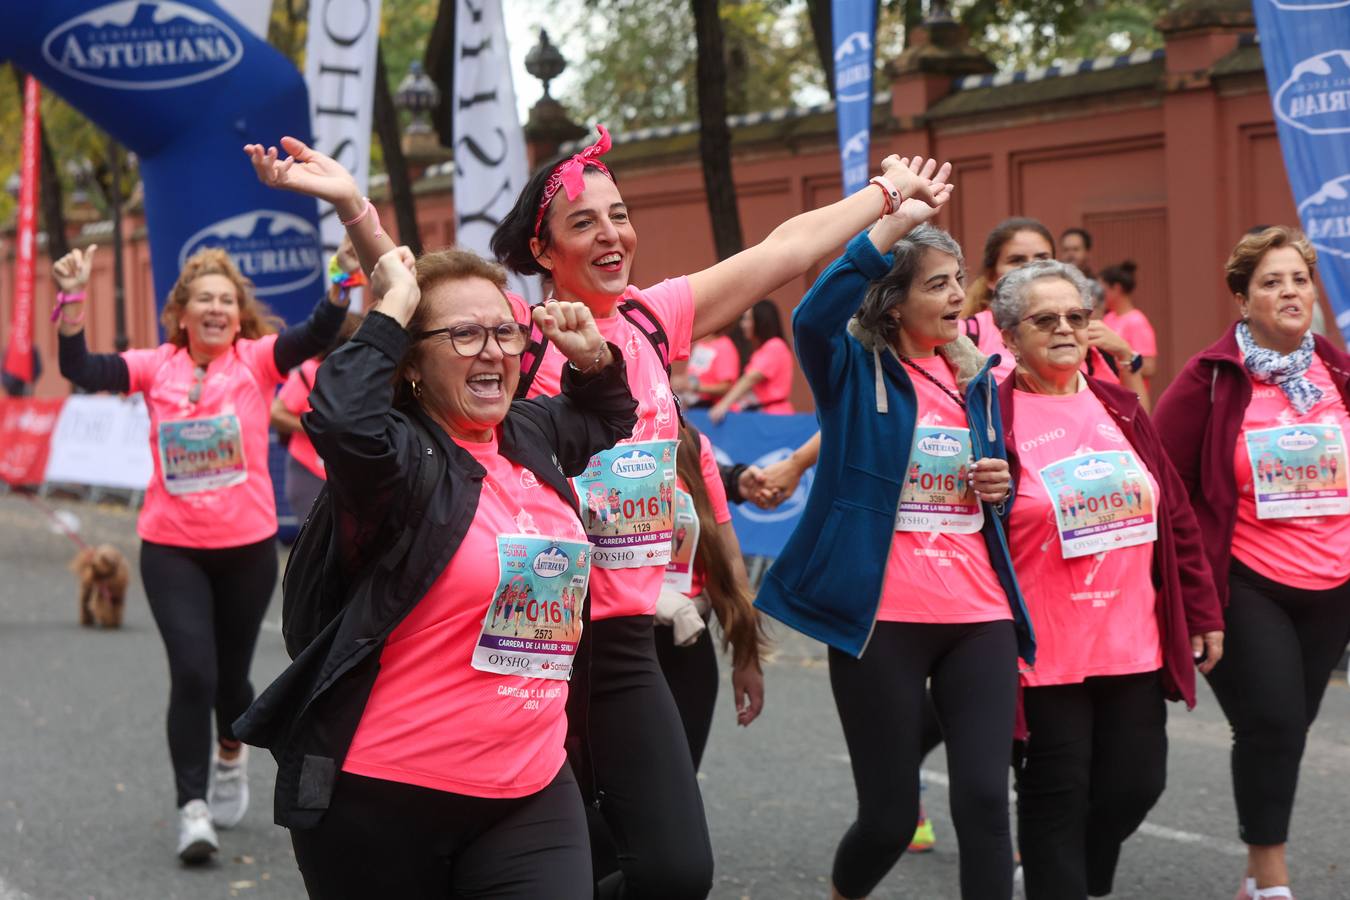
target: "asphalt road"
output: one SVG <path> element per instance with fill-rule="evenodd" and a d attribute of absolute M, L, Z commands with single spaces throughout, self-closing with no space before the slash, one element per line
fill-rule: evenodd
<path fill-rule="evenodd" d="M 173 898 L 303 898 L 286 831 L 271 824 L 272 762 L 255 754 L 251 771 L 255 804 L 239 827 L 223 834 L 219 862 L 205 869 L 183 869 L 172 856 L 176 818 L 163 722 L 168 687 L 164 656 L 138 583 L 132 587 L 124 630 L 103 633 L 77 627 L 73 576 L 65 569 L 74 549 L 24 498 L 0 495 L 0 900 L 169 900 Z M 854 797 L 847 756 L 830 696 L 823 647 L 779 630 L 777 654 L 767 668 L 767 711 L 750 729 L 736 729 L 725 688 L 701 779 L 717 860 L 716 898 L 824 898 L 835 843 L 852 816 Z M 1203 685 L 1201 703 L 1191 714 L 1172 706 L 1169 790 L 1123 853 L 1115 896 L 1125 898 L 1230 898 L 1237 884 L 1245 853 L 1236 838 L 1227 764 L 1228 728 Z M 1350 888 L 1350 690 L 1340 682 L 1332 686 L 1308 745 L 1293 828 L 1291 857 L 1299 900 L 1348 900 Z M 875 894 L 875 898 L 957 898 L 957 857 L 940 752 L 932 758 L 925 802 L 939 834 L 935 853 L 904 858 Z M 120 507 L 60 503 L 81 520 L 86 540 L 113 543 L 137 561 L 133 514 Z M 277 627 L 278 595 L 258 649 L 254 684 L 263 686 L 281 669 L 286 659 Z"/>

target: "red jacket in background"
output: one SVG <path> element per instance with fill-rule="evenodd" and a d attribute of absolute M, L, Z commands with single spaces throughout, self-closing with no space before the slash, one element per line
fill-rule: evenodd
<path fill-rule="evenodd" d="M 1235 323 L 1220 340 L 1191 359 L 1158 401 L 1153 419 L 1168 455 L 1188 490 L 1222 605 L 1227 606 L 1232 540 L 1237 519 L 1236 445 L 1252 394 L 1252 383 L 1237 346 Z M 1320 336 L 1314 335 L 1314 351 L 1326 366 L 1343 399 L 1350 408 L 1350 357 Z"/>
<path fill-rule="evenodd" d="M 1085 381 L 1160 487 L 1152 573 L 1156 594 L 1156 613 L 1163 658 L 1163 686 L 1167 697 L 1194 706 L 1196 701 L 1195 662 L 1190 641 L 1192 636 L 1225 629 L 1223 616 L 1202 537 L 1184 485 L 1170 461 L 1154 424 L 1141 408 L 1138 396 L 1122 387 L 1088 377 Z M 1015 486 L 1022 473 L 1015 430 L 1014 387 L 1016 378 L 1009 377 L 1000 385 L 1000 399 L 1010 472 Z M 1017 540 L 1016 531 L 1010 528 L 1007 534 L 1010 546 Z M 1028 606 L 1035 603 L 1034 597 L 1028 596 Z"/>

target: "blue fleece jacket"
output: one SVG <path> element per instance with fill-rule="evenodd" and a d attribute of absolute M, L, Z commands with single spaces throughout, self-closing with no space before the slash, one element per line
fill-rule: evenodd
<path fill-rule="evenodd" d="M 917 419 L 917 396 L 908 372 L 878 336 L 864 332 L 853 319 L 870 282 L 888 273 L 893 259 L 878 252 L 865 232 L 852 239 L 843 255 L 822 273 L 792 315 L 797 354 L 815 399 L 821 430 L 821 447 L 813 484 L 801 520 L 763 582 L 755 606 L 767 614 L 804 633 L 853 656 L 863 655 L 878 612 L 900 494 Z M 1006 457 L 997 388 L 990 370 L 996 359 L 988 360 L 963 389 L 975 458 Z M 1007 596 L 1018 638 L 1019 655 L 1029 664 L 1034 662 L 1035 642 L 998 514 L 988 507 L 982 532 L 993 567 Z"/>

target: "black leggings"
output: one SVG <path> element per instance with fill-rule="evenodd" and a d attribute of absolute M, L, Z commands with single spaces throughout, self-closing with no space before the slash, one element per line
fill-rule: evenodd
<path fill-rule="evenodd" d="M 174 770 L 178 806 L 206 797 L 212 749 L 211 717 L 214 708 L 218 738 L 234 741 L 231 723 L 249 707 L 254 697 L 249 672 L 263 616 L 268 608 L 277 577 L 277 557 L 274 538 L 270 537 L 252 545 L 220 549 L 195 549 L 142 542 L 140 566 L 148 602 L 167 652 L 171 685 L 167 722 L 169 748 Z"/>
<path fill-rule="evenodd" d="M 1225 614 L 1225 655 L 1208 677 L 1233 731 L 1231 766 L 1241 840 L 1252 845 L 1274 845 L 1286 843 L 1306 735 L 1316 716 L 1332 670 L 1350 642 L 1350 582 L 1328 591 L 1307 591 L 1278 584 L 1234 560 L 1229 575 L 1230 598 Z"/>
<path fill-rule="evenodd" d="M 591 699 L 589 712 L 590 742 L 601 822 L 592 823 L 597 878 L 607 872 L 606 848 L 612 846 L 620 870 L 601 878 L 597 896 L 606 900 L 703 900 L 712 889 L 713 859 L 701 797 L 680 717 L 657 660 L 652 616 L 625 616 L 595 621 L 592 625 Z"/>
<path fill-rule="evenodd" d="M 1141 674 L 1087 678 L 1083 683 L 1026 688 L 1022 697 L 1030 738 L 1020 746 L 1016 772 L 1018 835 L 1028 900 L 1075 900 L 1110 894 L 1122 843 L 1139 827 L 1165 788 L 1167 754 L 1166 711 L 1161 679 L 1157 671 Z"/>
<path fill-rule="evenodd" d="M 947 746 L 952 813 L 960 849 L 961 896 L 970 900 L 1007 900 L 1012 894 L 1012 853 L 1008 812 L 1008 773 L 1015 714 L 1017 674 L 1015 633 L 1011 621 L 966 624 L 878 623 L 863 658 L 856 659 L 833 648 L 829 651 L 830 680 L 850 755 L 858 799 L 858 815 L 837 848 L 832 875 L 834 886 L 845 898 L 869 895 L 905 851 L 914 833 L 919 804 L 919 782 L 926 683 L 930 677 L 933 703 Z"/>
<path fill-rule="evenodd" d="M 527 797 L 512 799 L 479 798 L 340 772 L 329 807 L 316 828 L 291 831 L 292 845 L 309 895 L 316 900 L 367 898 L 537 900 L 591 900 L 593 887 L 583 805 L 571 768 L 566 764 L 549 786 Z"/>
<path fill-rule="evenodd" d="M 717 655 L 710 627 L 703 631 L 692 645 L 681 647 L 674 645 L 673 627 L 658 624 L 655 628 L 655 647 L 660 667 L 677 707 L 688 743 L 695 772 L 700 767 L 712 724 L 719 683 Z"/>

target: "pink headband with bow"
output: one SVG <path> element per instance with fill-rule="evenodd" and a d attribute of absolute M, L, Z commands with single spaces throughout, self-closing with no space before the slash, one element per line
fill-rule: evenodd
<path fill-rule="evenodd" d="M 560 189 L 565 189 L 568 200 L 574 200 L 584 192 L 584 171 L 588 166 L 597 169 L 612 180 L 613 176 L 605 165 L 598 158 L 610 150 L 612 144 L 609 133 L 603 125 L 596 125 L 600 136 L 595 143 L 557 165 L 546 183 L 535 222 L 533 234 L 538 238 L 543 219 L 552 201 Z"/>

